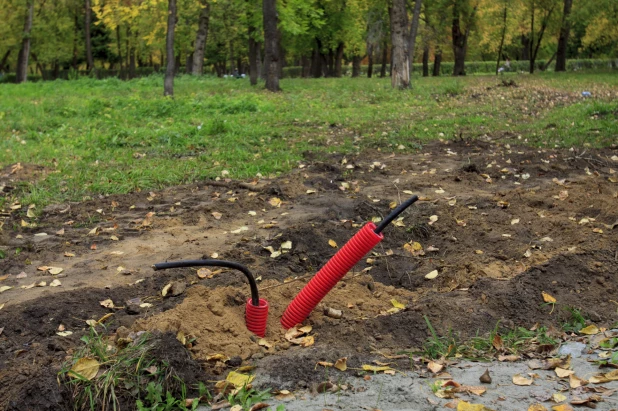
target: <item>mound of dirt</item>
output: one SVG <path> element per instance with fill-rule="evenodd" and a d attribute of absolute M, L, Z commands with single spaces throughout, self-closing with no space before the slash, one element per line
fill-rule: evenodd
<path fill-rule="evenodd" d="M 173 309 L 136 321 L 133 329 L 176 333 L 181 332 L 188 336 L 195 337 L 196 341 L 191 349 L 197 359 L 206 360 L 208 356 L 218 353 L 224 354 L 230 357 L 239 356 L 245 359 L 256 353 L 269 351 L 258 344 L 256 339 L 246 327 L 244 318 L 246 298 L 237 288 L 225 287 L 213 289 L 202 286 L 196 286 L 188 290 L 185 300 Z M 382 315 L 389 315 L 388 310 L 393 308 L 392 299 L 407 305 L 414 295 L 409 291 L 376 283 L 367 275 L 358 275 L 342 280 L 326 297 L 320 305 L 343 311 L 346 321 L 363 320 Z M 282 284 L 273 281 L 265 283 L 260 297 L 267 299 L 270 306 L 266 340 L 273 345 L 271 351 L 288 348 L 289 344 L 284 337 L 285 331 L 280 325 L 279 320 L 290 301 L 306 283 L 302 281 L 294 281 Z M 330 324 L 330 319 L 325 317 L 320 306 L 310 316 L 307 323 L 319 328 L 325 322 Z"/>

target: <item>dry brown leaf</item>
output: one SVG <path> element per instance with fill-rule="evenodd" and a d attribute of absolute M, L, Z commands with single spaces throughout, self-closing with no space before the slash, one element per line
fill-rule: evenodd
<path fill-rule="evenodd" d="M 555 371 L 557 376 L 561 378 L 565 378 L 575 373 L 575 371 L 571 370 L 564 369 L 559 367 L 556 367 L 554 371 Z"/>
<path fill-rule="evenodd" d="M 529 379 L 525 377 L 520 374 L 515 374 L 512 378 L 512 380 L 513 384 L 521 386 L 527 386 L 532 385 L 533 381 L 533 379 Z"/>
<path fill-rule="evenodd" d="M 304 347 L 308 347 L 314 345 L 315 341 L 314 337 L 312 336 L 306 336 L 304 337 L 303 337 L 301 342 L 300 343 L 301 346 Z"/>
<path fill-rule="evenodd" d="M 100 301 L 99 304 L 104 307 L 107 308 L 113 309 L 114 308 L 114 304 L 112 300 L 110 299 L 105 299 L 107 300 Z"/>
<path fill-rule="evenodd" d="M 222 213 L 216 212 L 217 211 L 211 213 L 211 214 L 216 220 L 220 220 L 222 216 Z"/>
<path fill-rule="evenodd" d="M 265 347 L 269 349 L 273 347 L 273 344 L 269 342 L 264 338 L 260 338 L 258 341 L 258 345 Z"/>
<path fill-rule="evenodd" d="M 495 349 L 499 351 L 503 350 L 504 348 L 504 344 L 502 339 L 500 335 L 498 334 L 496 334 L 493 339 L 492 344 Z"/>
<path fill-rule="evenodd" d="M 613 381 L 618 381 L 618 370 L 615 370 L 610 372 L 602 374 L 597 374 L 591 377 L 589 381 L 589 382 L 594 384 L 605 383 Z"/>
<path fill-rule="evenodd" d="M 346 371 L 347 369 L 347 357 L 344 357 L 337 360 L 336 361 L 334 365 L 334 367 L 340 370 L 341 371 Z"/>
<path fill-rule="evenodd" d="M 433 361 L 430 361 L 427 366 L 427 367 L 431 372 L 435 374 L 441 371 L 444 367 L 444 365 Z"/>
<path fill-rule="evenodd" d="M 362 367 L 362 369 L 366 371 L 379 372 L 388 370 L 392 370 L 392 368 L 387 366 L 376 366 L 367 364 L 363 364 Z"/>
<path fill-rule="evenodd" d="M 578 377 L 574 374 L 570 374 L 572 375 L 569 375 L 569 384 L 571 389 L 577 388 L 581 386 L 589 384 L 587 383 L 589 382 Z"/>

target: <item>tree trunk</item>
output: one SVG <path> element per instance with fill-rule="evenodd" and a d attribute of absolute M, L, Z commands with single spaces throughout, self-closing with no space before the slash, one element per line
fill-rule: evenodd
<path fill-rule="evenodd" d="M 438 48 L 435 52 L 432 76 L 436 77 L 441 75 L 441 71 L 442 51 L 442 50 Z"/>
<path fill-rule="evenodd" d="M 498 52 L 496 70 L 496 75 L 498 75 L 500 62 L 502 55 L 502 53 L 505 37 L 507 26 L 507 17 L 508 3 L 505 1 L 504 9 L 503 14 L 503 25 L 500 43 Z"/>
<path fill-rule="evenodd" d="M 263 0 L 263 21 L 265 44 L 266 85 L 266 89 L 272 92 L 280 91 L 279 82 L 279 36 L 277 28 L 278 18 L 276 6 L 276 0 Z"/>
<path fill-rule="evenodd" d="M 254 36 L 255 28 L 250 25 L 248 29 L 249 63 L 249 70 L 250 84 L 254 86 L 258 81 L 258 68 L 260 64 L 258 60 L 258 53 L 259 45 L 253 36 Z"/>
<path fill-rule="evenodd" d="M 188 74 L 192 74 L 193 57 L 193 53 L 192 53 L 188 51 L 187 54 L 185 64 L 185 73 Z"/>
<path fill-rule="evenodd" d="M 18 56 L 18 60 L 16 72 L 16 82 L 19 83 L 26 82 L 27 80 L 28 63 L 30 52 L 30 35 L 33 22 L 34 0 L 29 0 L 27 4 L 28 6 L 23 32 L 23 38 L 21 48 Z"/>
<path fill-rule="evenodd" d="M 549 67 L 554 59 L 557 55 L 557 52 L 555 52 L 552 56 L 547 62 L 546 64 L 545 64 L 541 67 L 540 68 L 541 71 L 546 71 Z"/>
<path fill-rule="evenodd" d="M 7 50 L 2 59 L 1 61 L 0 59 L 0 72 L 3 72 L 6 64 L 11 53 L 11 49 Z"/>
<path fill-rule="evenodd" d="M 564 0 L 564 5 L 562 23 L 558 42 L 558 46 L 556 56 L 556 61 L 555 72 L 563 71 L 562 72 L 566 71 L 566 55 L 568 40 L 570 32 L 570 17 L 572 5 L 573 0 Z"/>
<path fill-rule="evenodd" d="M 302 78 L 306 78 L 310 76 L 311 70 L 311 59 L 305 55 L 303 54 L 301 58 L 301 62 L 302 66 L 301 76 Z"/>
<path fill-rule="evenodd" d="M 279 47 L 279 51 L 278 58 L 279 58 L 277 68 L 279 79 L 283 78 L 283 69 L 285 65 L 285 49 L 283 48 L 283 44 L 281 40 L 282 36 L 281 32 L 278 28 L 277 31 Z"/>
<path fill-rule="evenodd" d="M 122 78 L 123 65 L 123 61 L 121 47 L 121 41 L 120 26 L 117 26 L 116 29 L 117 43 L 119 62 L 119 67 L 120 65 L 119 73 L 119 77 Z"/>
<path fill-rule="evenodd" d="M 529 60 L 530 56 L 530 39 L 527 35 L 522 35 L 521 38 L 521 47 L 522 45 L 521 52 L 521 60 L 525 61 Z"/>
<path fill-rule="evenodd" d="M 192 71 L 192 75 L 203 75 L 204 54 L 205 46 L 207 39 L 209 20 L 209 2 L 206 0 L 201 0 L 201 9 L 198 21 L 198 29 L 196 34 L 196 38 L 194 46 Z"/>
<path fill-rule="evenodd" d="M 322 75 L 322 57 L 320 52 L 321 46 L 321 42 L 316 38 L 316 45 L 313 51 L 312 60 L 312 65 L 311 70 L 313 78 L 320 78 Z"/>
<path fill-rule="evenodd" d="M 423 49 L 422 62 L 422 76 L 424 77 L 428 77 L 429 75 L 429 66 L 428 68 L 429 60 L 429 46 L 426 44 Z"/>
<path fill-rule="evenodd" d="M 408 41 L 408 51 L 409 57 L 410 73 L 412 73 L 413 67 L 415 50 L 415 46 L 418 30 L 421 7 L 422 0 L 415 0 L 415 4 L 414 9 Z"/>
<path fill-rule="evenodd" d="M 368 61 L 367 76 L 368 78 L 372 78 L 373 72 L 373 48 L 368 46 L 367 48 L 368 56 Z"/>
<path fill-rule="evenodd" d="M 264 67 L 264 63 L 262 57 L 262 51 L 261 53 L 262 48 L 262 44 L 258 42 L 257 45 L 257 54 L 256 58 L 257 62 L 257 68 L 258 78 L 265 80 L 265 74 L 263 69 Z"/>
<path fill-rule="evenodd" d="M 407 51 L 406 37 L 407 31 L 407 21 L 406 0 L 393 0 L 390 12 L 391 41 L 392 45 L 392 64 L 391 69 L 392 75 L 391 80 L 391 84 L 393 88 L 405 89 L 410 87 L 410 68 L 409 55 Z"/>
<path fill-rule="evenodd" d="M 530 74 L 533 74 L 535 62 L 538 54 L 543 37 L 554 9 L 553 5 L 547 12 L 547 13 L 543 18 L 541 22 L 541 27 L 536 44 L 534 46 L 534 31 L 531 32 L 531 38 L 530 47 L 531 51 L 530 60 Z M 532 19 L 531 27 L 534 28 L 534 2 L 533 0 L 532 15 Z"/>
<path fill-rule="evenodd" d="M 164 96 L 174 96 L 173 86 L 175 70 L 174 47 L 174 39 L 176 19 L 176 0 L 168 0 L 168 15 L 167 24 L 166 47 L 166 56 L 167 64 L 164 82 Z"/>
<path fill-rule="evenodd" d="M 334 53 L 332 49 L 331 48 L 328 52 L 327 57 L 327 73 L 326 77 L 333 77 L 334 75 Z"/>
<path fill-rule="evenodd" d="M 529 70 L 530 74 L 534 74 L 534 59 L 533 55 L 534 37 L 534 31 L 535 9 L 535 0 L 532 0 L 531 5 L 531 29 L 530 34 L 529 53 L 530 59 Z"/>
<path fill-rule="evenodd" d="M 361 69 L 361 65 L 362 57 L 358 55 L 354 55 L 352 59 L 352 77 L 359 77 L 360 75 Z"/>
<path fill-rule="evenodd" d="M 335 65 L 334 76 L 337 77 L 342 77 L 342 63 L 343 57 L 344 45 L 343 43 L 339 43 L 336 54 L 335 59 Z"/>
<path fill-rule="evenodd" d="M 135 47 L 131 44 L 129 51 L 129 78 L 131 79 L 136 78 L 136 64 Z"/>
<path fill-rule="evenodd" d="M 380 77 L 382 78 L 386 77 L 386 67 L 388 60 L 388 45 L 386 39 L 383 44 L 382 57 L 380 73 Z"/>
<path fill-rule="evenodd" d="M 85 0 L 85 26 L 84 26 L 86 46 L 86 50 L 87 70 L 90 71 L 94 68 L 94 63 L 92 51 L 91 38 L 90 25 L 91 27 L 91 4 L 90 0 Z"/>

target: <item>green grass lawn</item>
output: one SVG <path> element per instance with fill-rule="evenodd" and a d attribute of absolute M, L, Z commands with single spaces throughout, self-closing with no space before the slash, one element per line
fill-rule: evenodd
<path fill-rule="evenodd" d="M 369 149 L 378 149 L 386 153 L 416 150 L 428 141 L 440 138 L 474 138 L 483 136 L 550 146 L 592 145 L 607 146 L 618 141 L 618 77 L 613 73 L 587 73 L 549 74 L 538 75 L 472 76 L 465 78 L 416 78 L 410 91 L 391 90 L 390 79 L 291 79 L 282 81 L 283 93 L 270 94 L 261 87 L 252 88 L 246 80 L 182 77 L 175 79 L 175 99 L 162 97 L 162 78 L 155 76 L 131 81 L 82 79 L 78 80 L 0 85 L 0 164 L 35 164 L 45 168 L 46 174 L 35 182 L 21 184 L 14 193 L 22 202 L 40 205 L 82 199 L 86 196 L 146 190 L 220 176 L 224 169 L 234 178 L 250 178 L 259 173 L 265 176 L 285 172 L 296 166 L 307 150 L 319 153 L 339 152 L 354 153 Z M 503 79 L 514 80 L 519 87 L 496 87 Z M 580 97 L 583 90 L 592 91 L 592 98 Z"/>

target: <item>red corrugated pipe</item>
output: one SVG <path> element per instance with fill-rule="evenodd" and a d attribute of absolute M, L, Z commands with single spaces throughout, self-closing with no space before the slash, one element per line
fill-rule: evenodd
<path fill-rule="evenodd" d="M 281 323 L 284 328 L 288 329 L 304 321 L 318 304 L 326 295 L 347 273 L 361 259 L 376 245 L 383 239 L 382 230 L 409 206 L 418 200 L 418 196 L 415 195 L 400 205 L 377 226 L 371 222 L 367 223 L 351 240 L 347 242 L 305 286 L 288 306 L 281 319 Z"/>

